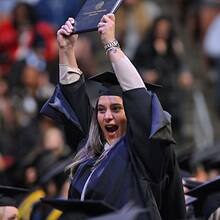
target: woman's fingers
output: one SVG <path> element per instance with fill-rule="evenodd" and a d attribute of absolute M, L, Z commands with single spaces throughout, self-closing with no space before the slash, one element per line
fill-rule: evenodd
<path fill-rule="evenodd" d="M 115 38 L 115 16 L 112 14 L 107 14 L 102 17 L 98 25 L 98 31 L 101 36 L 101 41 L 102 39 L 103 44 L 105 44 L 114 40 Z"/>
<path fill-rule="evenodd" d="M 72 33 L 72 28 L 67 25 L 67 21 L 65 24 L 65 26 L 64 24 L 61 28 L 65 30 L 68 34 Z"/>
<path fill-rule="evenodd" d="M 97 27 L 100 28 L 105 26 L 107 24 L 103 22 L 99 22 Z"/>
<path fill-rule="evenodd" d="M 112 14 L 107 14 L 109 15 L 104 15 L 98 24 L 98 28 L 103 27 L 112 27 L 114 24 L 114 15 Z"/>
<path fill-rule="evenodd" d="M 69 36 L 70 35 L 72 31 L 68 29 L 65 25 L 62 25 L 60 31 L 59 29 L 60 32 L 58 33 L 62 33 L 61 34 Z"/>
<path fill-rule="evenodd" d="M 98 27 L 98 31 L 100 34 L 104 34 L 105 32 L 105 28 L 101 27 L 99 29 Z"/>
<path fill-rule="evenodd" d="M 107 23 L 114 21 L 114 14 L 108 14 L 104 15 L 101 19 L 100 22 Z"/>
<path fill-rule="evenodd" d="M 69 34 L 65 31 L 66 30 L 61 27 L 58 31 L 57 34 L 62 35 L 67 35 Z"/>
<path fill-rule="evenodd" d="M 107 16 L 110 20 L 115 21 L 115 15 L 111 13 L 109 14 L 107 14 Z"/>
<path fill-rule="evenodd" d="M 75 22 L 74 18 L 70 17 L 69 16 L 68 21 L 70 21 L 72 24 L 73 26 Z"/>
<path fill-rule="evenodd" d="M 59 34 L 66 35 L 68 36 L 73 33 L 74 27 L 74 20 L 73 18 L 69 18 L 65 23 L 65 24 L 61 26 L 61 27 L 58 31 Z"/>
<path fill-rule="evenodd" d="M 71 21 L 67 20 L 65 24 L 65 25 L 68 29 L 69 31 L 73 31 L 73 25 Z"/>

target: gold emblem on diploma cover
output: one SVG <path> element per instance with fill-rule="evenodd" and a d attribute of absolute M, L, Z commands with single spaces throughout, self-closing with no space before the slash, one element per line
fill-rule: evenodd
<path fill-rule="evenodd" d="M 104 1 L 100 1 L 102 2 L 97 3 L 95 7 L 95 10 L 99 10 L 103 7 L 104 3 Z"/>

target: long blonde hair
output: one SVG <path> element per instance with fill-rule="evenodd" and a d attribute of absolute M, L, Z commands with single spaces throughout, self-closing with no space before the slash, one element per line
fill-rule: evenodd
<path fill-rule="evenodd" d="M 74 172 L 75 174 L 76 169 L 79 165 L 81 163 L 85 161 L 90 158 L 92 158 L 96 156 L 101 154 L 103 149 L 102 137 L 102 133 L 99 125 L 97 119 L 97 107 L 96 109 L 93 113 L 90 126 L 88 138 L 86 143 L 82 148 L 75 156 L 72 163 L 66 167 L 66 171 L 70 169 L 70 175 L 72 179 Z"/>

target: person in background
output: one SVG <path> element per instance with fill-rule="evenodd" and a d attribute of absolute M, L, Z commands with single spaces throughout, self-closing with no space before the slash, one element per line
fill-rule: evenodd
<path fill-rule="evenodd" d="M 57 48 L 55 35 L 55 31 L 52 25 L 46 22 L 42 21 L 38 21 L 38 17 L 36 16 L 36 12 L 33 6 L 25 2 L 17 2 L 14 6 L 11 17 L 7 19 L 0 24 L 0 30 L 3 34 L 4 31 L 4 36 L 0 36 L 0 50 L 1 54 L 0 73 L 1 76 L 8 76 L 12 68 L 12 64 L 13 64 L 19 61 L 27 59 L 31 56 L 42 56 L 41 58 L 45 59 L 47 62 L 52 61 L 57 57 Z M 40 49 L 36 50 L 36 43 L 40 37 L 42 39 L 41 42 L 42 44 Z"/>
<path fill-rule="evenodd" d="M 178 37 L 175 31 L 173 22 L 170 16 L 162 15 L 156 18 L 150 30 L 146 34 L 143 40 L 139 45 L 137 49 L 134 57 L 133 62 L 139 71 L 143 80 L 149 82 L 159 84 L 163 86 L 163 89 L 157 91 L 158 96 L 164 109 L 169 112 L 172 116 L 172 124 L 174 131 L 174 136 L 178 141 L 183 139 L 183 127 L 182 129 L 183 119 L 182 105 L 183 101 L 183 89 L 187 89 L 191 88 L 193 80 L 192 73 L 187 69 L 186 65 L 183 61 L 184 48 L 182 43 Z"/>
<path fill-rule="evenodd" d="M 125 0 L 122 5 L 119 9 L 116 14 L 116 18 L 120 21 L 116 25 L 116 36 L 119 42 L 125 53 L 129 58 L 129 59 L 133 59 L 135 51 L 138 45 L 142 40 L 145 34 L 149 29 L 155 18 L 161 14 L 161 9 L 159 5 L 155 1 L 131 0 Z"/>

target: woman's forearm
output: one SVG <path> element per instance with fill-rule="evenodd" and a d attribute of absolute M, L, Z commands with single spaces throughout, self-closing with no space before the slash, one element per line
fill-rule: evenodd
<path fill-rule="evenodd" d="M 118 43 L 115 39 L 115 18 L 114 14 L 108 14 L 103 16 L 98 25 L 98 32 L 100 33 L 100 37 L 105 50 L 114 70 L 120 84 L 121 88 L 125 91 L 137 88 L 141 88 L 145 87 L 145 86 L 141 78 L 133 64 L 130 61 L 120 48 Z"/>
<path fill-rule="evenodd" d="M 78 67 L 75 55 L 74 48 L 67 48 L 69 49 L 64 48 L 60 48 L 59 51 L 59 82 L 62 84 L 67 85 L 65 84 L 70 84 L 79 80 L 80 76 L 82 73 Z"/>
<path fill-rule="evenodd" d="M 74 48 L 59 48 L 59 63 L 62 64 L 68 65 L 70 67 L 74 68 L 78 68 L 78 67 L 75 55 Z"/>
<path fill-rule="evenodd" d="M 75 22 L 73 18 L 69 18 L 61 27 L 57 32 L 57 38 L 59 49 L 59 80 L 61 84 L 69 84 L 79 80 L 80 76 L 82 73 L 79 69 L 77 63 L 74 49 L 77 42 L 78 36 L 79 35 L 72 34 L 74 29 L 74 22 Z"/>
<path fill-rule="evenodd" d="M 141 88 L 145 87 L 145 85 L 142 79 L 134 66 L 124 53 L 120 48 L 119 48 L 116 47 L 111 50 L 107 52 L 107 54 L 111 63 L 112 63 L 112 66 L 117 77 L 121 87 L 123 91 L 131 90 L 132 89 Z"/>

